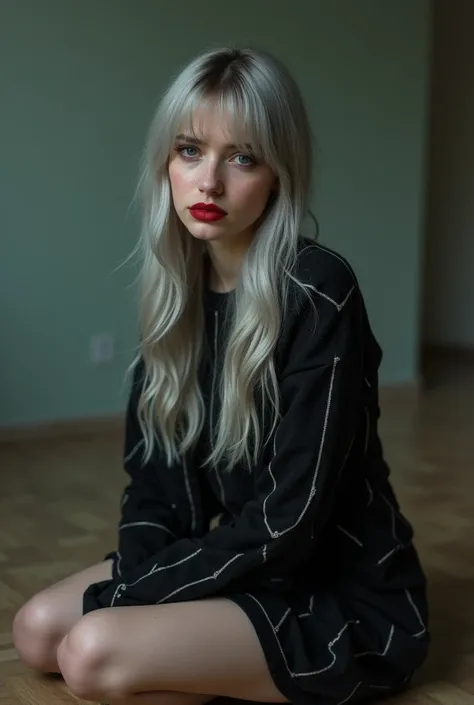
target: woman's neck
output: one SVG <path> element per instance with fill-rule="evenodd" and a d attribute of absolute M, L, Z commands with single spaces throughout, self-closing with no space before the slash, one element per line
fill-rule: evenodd
<path fill-rule="evenodd" d="M 250 244 L 248 238 L 240 237 L 236 243 L 207 242 L 207 250 L 209 258 L 208 286 L 212 290 L 221 293 L 225 293 L 233 290 L 236 288 L 242 265 L 243 260 Z"/>

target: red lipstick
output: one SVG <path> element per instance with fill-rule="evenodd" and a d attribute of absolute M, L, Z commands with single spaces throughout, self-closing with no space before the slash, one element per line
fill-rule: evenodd
<path fill-rule="evenodd" d="M 196 203 L 189 209 L 192 216 L 197 220 L 205 222 L 215 222 L 224 218 L 228 213 L 213 203 Z"/>

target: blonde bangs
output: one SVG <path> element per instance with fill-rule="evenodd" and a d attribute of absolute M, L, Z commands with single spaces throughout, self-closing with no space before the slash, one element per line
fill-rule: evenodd
<path fill-rule="evenodd" d="M 191 136 L 197 139 L 203 139 L 205 132 L 207 116 L 212 113 L 217 115 L 227 134 L 229 143 L 235 145 L 237 149 L 245 152 L 249 151 L 256 159 L 265 163 L 276 172 L 278 168 L 278 163 L 272 146 L 271 133 L 271 126 L 264 107 L 257 97 L 247 93 L 239 86 L 230 85 L 221 88 L 217 91 L 207 91 L 201 86 L 196 87 L 194 91 L 183 97 L 182 105 L 177 108 L 173 123 L 173 135 L 170 151 L 177 135 L 181 133 Z"/>

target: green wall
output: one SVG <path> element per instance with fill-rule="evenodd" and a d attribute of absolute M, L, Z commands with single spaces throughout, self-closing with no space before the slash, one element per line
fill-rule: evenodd
<path fill-rule="evenodd" d="M 338 249 L 351 260 L 361 280 L 376 333 L 386 352 L 381 377 L 383 383 L 413 380 L 417 372 L 421 226 L 424 183 L 424 153 L 430 16 L 428 0 L 295 0 L 256 0 L 222 5 L 221 0 L 207 0 L 201 13 L 193 1 L 174 2 L 137 0 L 2 0 L 0 10 L 0 66 L 2 157 L 0 161 L 1 208 L 0 307 L 1 336 L 0 426 L 105 414 L 124 408 L 123 374 L 137 339 L 133 266 L 117 269 L 136 243 L 138 216 L 131 207 L 144 135 L 160 92 L 179 66 L 203 48 L 229 43 L 261 46 L 277 53 L 296 74 L 306 99 L 321 151 L 319 185 L 313 199 L 323 242 Z M 116 336 L 117 354 L 113 363 L 96 367 L 89 363 L 89 337 L 104 330 Z"/>

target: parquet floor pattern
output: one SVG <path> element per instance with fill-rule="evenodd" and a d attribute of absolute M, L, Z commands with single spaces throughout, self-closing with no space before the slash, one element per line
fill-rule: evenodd
<path fill-rule="evenodd" d="M 384 402 L 381 429 L 387 457 L 392 467 L 392 480 L 406 513 L 415 526 L 418 547 L 430 580 L 432 651 L 427 664 L 406 693 L 393 699 L 395 705 L 474 705 L 474 439 L 474 364 L 457 361 L 447 367 L 444 361 L 432 360 L 428 369 L 428 384 L 417 407 L 395 398 Z M 121 437 L 110 432 L 104 436 L 0 444 L 0 705 L 65 705 L 79 702 L 67 690 L 60 678 L 38 678 L 19 661 L 11 640 L 11 622 L 14 612 L 29 596 L 61 578 L 101 559 L 104 553 L 114 546 L 118 513 L 118 497 L 125 478 L 121 470 Z"/>

